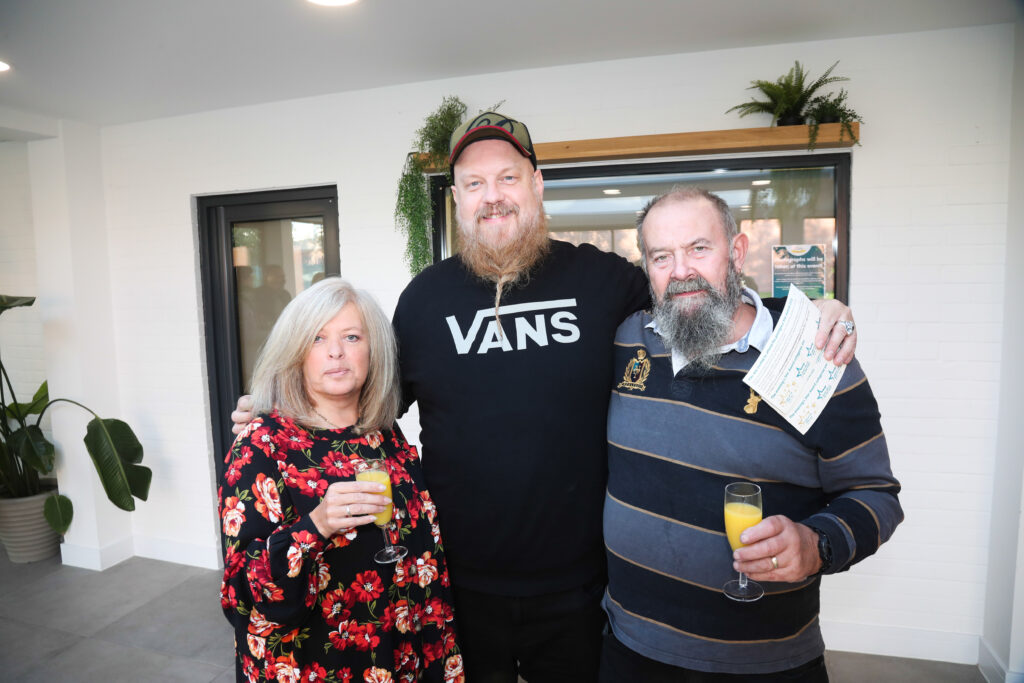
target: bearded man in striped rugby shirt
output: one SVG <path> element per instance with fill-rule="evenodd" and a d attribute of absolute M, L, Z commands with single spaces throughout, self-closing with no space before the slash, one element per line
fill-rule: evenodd
<path fill-rule="evenodd" d="M 609 410 L 609 476 L 603 521 L 610 582 L 603 603 L 612 626 L 602 652 L 601 681 L 643 680 L 648 683 L 687 681 L 828 681 L 818 617 L 820 575 L 842 571 L 876 551 L 903 518 L 876 402 L 857 360 L 851 361 L 833 398 L 807 434 L 801 435 L 741 381 L 766 344 L 779 314 L 765 309 L 756 294 L 742 286 L 741 274 L 748 238 L 738 232 L 727 205 L 717 195 L 690 188 L 678 188 L 651 201 L 638 218 L 638 240 L 653 294 L 653 311 L 633 314 L 617 330 L 615 352 L 616 381 Z M 723 502 L 725 484 L 739 480 L 754 481 L 762 487 L 765 520 L 742 533 L 744 547 L 732 553 L 724 535 Z M 765 586 L 765 597 L 755 602 L 733 602 L 723 595 L 721 586 L 739 570 Z"/>

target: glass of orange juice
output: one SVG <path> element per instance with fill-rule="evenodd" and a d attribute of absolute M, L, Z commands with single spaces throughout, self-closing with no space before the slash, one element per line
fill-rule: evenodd
<path fill-rule="evenodd" d="M 384 539 L 384 547 L 374 555 L 374 559 L 377 563 L 384 564 L 393 563 L 406 556 L 408 552 L 407 547 L 392 544 L 388 535 L 387 526 L 391 523 L 393 512 L 393 504 L 389 503 L 384 511 L 376 514 L 375 525 L 380 528 Z M 390 477 L 382 459 L 378 461 L 366 461 L 366 468 L 358 472 L 356 476 L 356 481 L 369 481 L 385 485 L 385 490 L 380 494 L 390 499 L 392 495 Z"/>
<path fill-rule="evenodd" d="M 760 486 L 746 482 L 729 483 L 725 488 L 724 516 L 727 539 L 733 551 L 745 545 L 740 540 L 741 533 L 746 529 L 759 523 L 762 519 L 762 500 Z M 763 587 L 740 571 L 739 578 L 728 581 L 723 587 L 723 591 L 727 597 L 737 601 L 750 602 L 760 599 L 764 594 Z"/>

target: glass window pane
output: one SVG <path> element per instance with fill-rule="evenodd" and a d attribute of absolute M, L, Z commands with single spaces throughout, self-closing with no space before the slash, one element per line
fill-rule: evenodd
<path fill-rule="evenodd" d="M 305 217 L 252 222 L 237 222 L 232 224 L 232 252 L 237 294 L 238 327 L 244 390 L 248 393 L 250 379 L 259 350 L 282 310 L 293 297 L 323 277 L 325 272 L 323 219 L 319 217 Z"/>
<path fill-rule="evenodd" d="M 813 280 L 807 287 L 805 280 L 817 276 L 816 296 L 834 297 L 835 291 L 836 255 L 836 202 L 835 172 L 832 166 L 806 168 L 717 170 L 690 172 L 586 176 L 587 168 L 579 168 L 580 177 L 545 179 L 545 211 L 551 237 L 577 244 L 587 242 L 607 251 L 613 251 L 636 263 L 641 259 L 636 243 L 635 219 L 644 205 L 652 198 L 677 185 L 702 187 L 721 196 L 729 206 L 740 230 L 748 235 L 750 244 L 744 270 L 746 284 L 763 296 L 772 296 L 776 285 L 782 285 L 788 276 L 782 269 L 773 269 L 773 254 L 778 259 L 776 247 L 787 244 L 790 254 L 808 252 L 807 260 L 816 253 L 824 253 L 825 264 L 805 271 L 800 286 L 810 291 L 815 289 Z M 811 245 L 810 249 L 800 250 L 795 247 Z"/>

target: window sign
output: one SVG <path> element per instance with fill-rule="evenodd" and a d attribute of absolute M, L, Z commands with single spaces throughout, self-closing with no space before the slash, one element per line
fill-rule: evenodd
<path fill-rule="evenodd" d="M 810 298 L 819 299 L 826 297 L 826 265 L 824 244 L 813 244 L 811 245 L 777 245 L 772 247 L 772 276 L 774 297 L 784 297 L 788 294 L 790 285 L 794 285 Z"/>

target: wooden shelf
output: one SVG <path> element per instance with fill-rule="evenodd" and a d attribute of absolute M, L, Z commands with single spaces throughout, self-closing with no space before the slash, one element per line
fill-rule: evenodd
<path fill-rule="evenodd" d="M 660 157 L 666 157 L 796 150 L 807 149 L 810 128 L 806 125 L 647 135 L 541 143 L 534 144 L 538 163 L 548 164 Z M 816 149 L 830 149 L 852 147 L 854 143 L 847 135 L 840 140 L 841 124 L 833 123 L 819 126 Z M 854 121 L 852 128 L 855 136 L 860 140 L 860 124 Z M 428 172 L 440 173 L 442 169 L 429 169 Z"/>
<path fill-rule="evenodd" d="M 623 159 L 792 150 L 807 149 L 809 126 L 774 127 L 635 136 L 545 143 L 535 143 L 535 151 L 539 162 L 548 164 Z M 820 125 L 816 149 L 850 147 L 855 143 L 846 136 L 840 141 L 841 123 Z M 859 122 L 851 124 L 855 135 L 860 139 Z"/>

